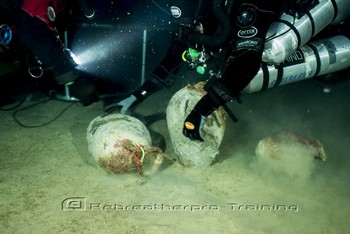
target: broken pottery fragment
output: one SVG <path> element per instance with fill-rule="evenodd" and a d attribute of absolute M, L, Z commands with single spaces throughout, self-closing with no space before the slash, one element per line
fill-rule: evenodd
<path fill-rule="evenodd" d="M 206 93 L 203 88 L 205 82 L 201 82 L 196 84 L 190 84 L 176 92 L 169 102 L 167 109 L 167 123 L 170 136 L 173 147 L 178 157 L 179 162 L 183 165 L 188 167 L 203 168 L 210 166 L 213 162 L 219 153 L 219 148 L 223 138 L 226 127 L 226 111 L 221 107 L 208 116 L 203 128 L 203 135 L 204 141 L 191 140 L 183 135 L 183 127 L 184 121 L 196 104 Z"/>
<path fill-rule="evenodd" d="M 326 161 L 326 155 L 322 145 L 318 139 L 305 137 L 297 133 L 289 131 L 281 131 L 272 134 L 259 141 L 255 151 L 256 155 L 254 162 L 257 170 L 264 175 L 269 175 L 269 178 L 281 179 L 286 178 L 291 182 L 292 181 L 304 182 L 309 180 L 314 172 L 318 160 L 322 161 Z"/>

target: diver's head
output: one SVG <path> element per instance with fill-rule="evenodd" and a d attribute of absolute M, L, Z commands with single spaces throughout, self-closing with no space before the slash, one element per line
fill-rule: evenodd
<path fill-rule="evenodd" d="M 173 20 L 174 23 L 180 25 L 190 27 L 192 26 L 195 20 L 198 13 L 199 4 L 198 0 L 170 0 L 170 9 Z"/>
<path fill-rule="evenodd" d="M 192 45 L 198 44 L 199 45 L 218 46 L 223 44 L 229 36 L 231 31 L 230 19 L 224 9 L 224 2 L 221 0 L 170 0 L 170 8 L 173 19 L 173 23 L 180 26 L 178 34 L 179 39 Z"/>

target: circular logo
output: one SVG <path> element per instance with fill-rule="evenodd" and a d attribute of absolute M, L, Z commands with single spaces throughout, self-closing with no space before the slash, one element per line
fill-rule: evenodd
<path fill-rule="evenodd" d="M 257 28 L 256 28 L 252 26 L 252 27 L 244 29 L 239 30 L 237 34 L 239 36 L 237 37 L 244 38 L 250 38 L 255 36 L 258 32 Z"/>
<path fill-rule="evenodd" d="M 172 16 L 175 18 L 177 18 L 181 17 L 182 13 L 181 9 L 179 7 L 175 6 L 171 6 L 170 8 Z"/>
<path fill-rule="evenodd" d="M 12 38 L 12 31 L 11 27 L 5 24 L 1 25 L 0 26 L 0 44 L 7 45 L 9 44 Z M 1 48 L 0 50 L 1 52 Z"/>
<path fill-rule="evenodd" d="M 53 22 L 54 22 L 56 18 L 56 14 L 55 10 L 52 6 L 48 6 L 47 9 L 47 15 L 50 21 Z"/>

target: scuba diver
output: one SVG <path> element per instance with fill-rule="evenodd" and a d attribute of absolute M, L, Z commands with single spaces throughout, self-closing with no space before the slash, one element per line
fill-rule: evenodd
<path fill-rule="evenodd" d="M 208 78 L 204 88 L 206 93 L 196 105 L 183 124 L 183 134 L 191 139 L 203 141 L 202 128 L 208 115 L 225 103 L 234 100 L 240 101 L 241 92 L 254 78 L 265 62 L 269 64 L 282 64 L 285 59 L 332 22 L 340 24 L 350 13 L 350 4 L 340 0 L 336 1 L 302 0 L 234 0 L 229 1 L 215 0 L 170 0 L 170 7 L 171 13 L 174 23 L 178 29 L 164 58 L 143 85 L 126 98 L 115 104 L 121 108 L 120 112 L 125 113 L 131 106 L 140 102 L 153 93 L 170 84 L 173 76 L 182 64 L 188 63 L 190 68 L 195 69 L 200 73 L 206 74 Z M 310 71 L 301 77 L 315 76 L 325 73 L 343 69 L 350 66 L 350 64 L 343 64 L 335 69 L 324 68 L 317 64 L 316 72 Z M 264 78 L 263 85 L 267 88 L 279 85 L 282 81 L 283 67 L 279 66 L 275 73 L 279 76 L 272 82 Z M 331 62 L 336 57 L 334 44 L 330 43 L 329 48 L 325 51 Z M 321 60 L 317 53 L 316 49 L 312 49 L 317 58 L 309 62 Z M 265 64 L 263 71 L 268 76 L 270 71 Z M 310 29 L 304 28 L 306 24 Z M 265 46 L 270 42 L 270 46 Z"/>
<path fill-rule="evenodd" d="M 159 90 L 169 82 L 169 77 L 178 70 L 181 65 L 185 63 L 183 57 L 191 63 L 191 56 L 195 53 L 202 58 L 203 64 L 199 67 L 196 61 L 189 65 L 195 68 L 208 70 L 213 69 L 214 72 L 205 87 L 207 94 L 201 99 L 187 118 L 184 127 L 184 134 L 193 139 L 202 140 L 200 129 L 208 115 L 220 106 L 229 101 L 239 98 L 240 92 L 251 80 L 256 74 L 260 66 L 265 36 L 271 24 L 281 13 L 285 6 L 285 1 L 238 0 L 234 1 L 228 1 L 226 6 L 222 0 L 201 0 L 197 1 L 171 0 L 170 5 L 174 23 L 179 28 L 172 40 L 171 45 L 164 58 L 151 74 L 148 80 L 129 97 L 118 103 L 122 107 L 120 112 L 125 112 L 130 106 L 142 101 L 151 94 Z M 205 60 L 209 60 L 209 56 L 212 61 L 212 68 L 206 68 Z M 185 50 L 187 54 L 182 55 Z"/>
<path fill-rule="evenodd" d="M 76 65 L 70 55 L 68 50 L 60 38 L 58 27 L 63 26 L 63 21 L 67 20 L 66 15 L 63 14 L 67 7 L 68 1 L 52 0 L 17 0 L 15 1 L 1 0 L 0 11 L 2 15 L 6 13 L 6 17 L 11 18 L 15 25 L 19 41 L 24 48 L 27 59 L 28 67 L 28 71 L 31 76 L 35 78 L 39 78 L 43 75 L 44 70 L 51 74 L 59 85 L 69 85 L 70 93 L 80 101 L 85 106 L 90 104 L 98 100 L 98 95 L 94 85 L 80 73 L 75 68 Z M 77 3 L 84 14 L 85 18 L 92 18 L 94 13 L 85 0 L 78 0 Z"/>

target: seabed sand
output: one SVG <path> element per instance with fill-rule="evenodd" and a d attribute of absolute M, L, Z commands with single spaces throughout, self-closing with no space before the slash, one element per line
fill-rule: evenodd
<path fill-rule="evenodd" d="M 12 119 L 12 112 L 0 112 L 0 160 L 0 207 L 0 229 L 2 233 L 273 233 L 347 233 L 349 228 L 349 183 L 350 159 L 348 153 L 350 108 L 349 104 L 350 82 L 339 84 L 333 87 L 330 93 L 323 93 L 324 84 L 314 81 L 304 81 L 264 92 L 243 96 L 243 104 L 232 103 L 228 105 L 240 119 L 236 124 L 228 119 L 228 127 L 217 162 L 207 169 L 186 168 L 178 164 L 170 143 L 165 120 L 155 122 L 148 127 L 165 137 L 167 158 L 161 171 L 143 179 L 138 173 L 123 175 L 108 174 L 100 169 L 87 150 L 86 129 L 90 121 L 97 116 L 103 114 L 101 101 L 86 108 L 74 103 L 56 122 L 39 128 L 23 128 Z M 312 176 L 307 180 L 301 181 L 281 175 L 272 177 L 255 166 L 254 150 L 259 140 L 279 130 L 292 130 L 306 136 L 317 137 L 323 144 L 328 158 L 326 162 L 317 161 Z M 54 117 L 71 103 L 53 100 L 35 107 L 18 113 L 18 118 L 27 124 L 38 124 Z M 176 87 L 156 94 L 134 109 L 136 113 L 145 116 L 164 112 Z"/>

